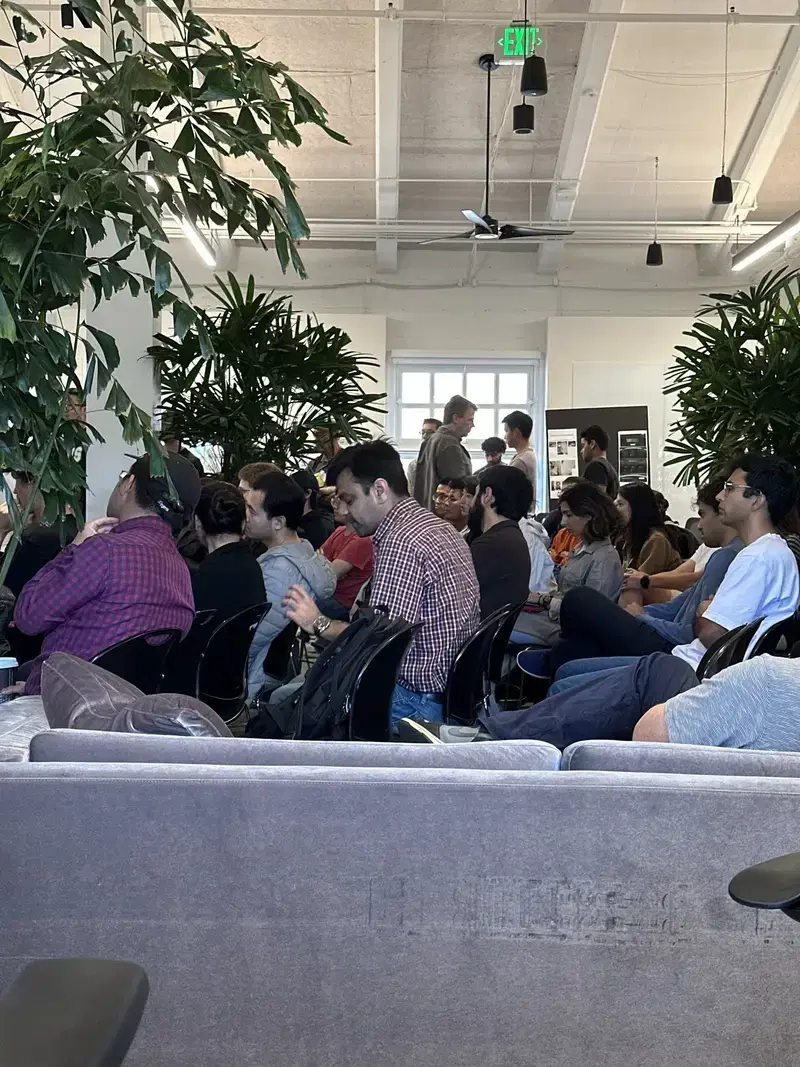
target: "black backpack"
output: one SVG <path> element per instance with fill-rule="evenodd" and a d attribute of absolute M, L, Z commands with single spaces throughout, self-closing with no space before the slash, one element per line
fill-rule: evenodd
<path fill-rule="evenodd" d="M 304 684 L 282 703 L 270 706 L 268 715 L 251 721 L 246 736 L 281 737 L 304 739 L 347 740 L 349 732 L 350 697 L 360 672 L 376 651 L 388 638 L 408 629 L 408 622 L 390 619 L 387 615 L 368 607 L 362 607 L 341 635 L 323 650 L 307 673 Z"/>

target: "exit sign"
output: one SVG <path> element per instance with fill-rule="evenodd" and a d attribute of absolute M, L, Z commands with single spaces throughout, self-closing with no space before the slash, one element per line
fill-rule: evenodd
<path fill-rule="evenodd" d="M 537 46 L 544 42 L 538 27 L 519 25 L 511 25 L 503 29 L 497 42 L 501 50 L 501 54 L 504 58 L 517 57 L 523 58 L 531 54 Z"/>

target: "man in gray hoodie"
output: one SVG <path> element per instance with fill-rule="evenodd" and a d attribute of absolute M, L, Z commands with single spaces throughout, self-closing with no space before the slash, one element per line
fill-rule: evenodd
<path fill-rule="evenodd" d="M 275 471 L 261 475 L 247 494 L 247 536 L 267 545 L 267 551 L 259 557 L 267 598 L 271 608 L 258 627 L 251 645 L 248 664 L 248 699 L 254 698 L 267 679 L 263 665 L 272 640 L 290 621 L 284 613 L 282 603 L 289 587 L 298 584 L 316 599 L 327 598 L 333 594 L 337 581 L 336 573 L 326 558 L 315 551 L 309 542 L 300 538 L 297 531 L 303 519 L 304 492 L 288 475 Z"/>
<path fill-rule="evenodd" d="M 444 410 L 444 423 L 433 435 L 421 450 L 418 458 L 414 482 L 414 494 L 416 501 L 429 510 L 434 510 L 434 494 L 438 485 L 452 478 L 464 478 L 472 473 L 470 455 L 460 442 L 472 432 L 476 406 L 464 397 L 457 395 L 449 400 Z"/>

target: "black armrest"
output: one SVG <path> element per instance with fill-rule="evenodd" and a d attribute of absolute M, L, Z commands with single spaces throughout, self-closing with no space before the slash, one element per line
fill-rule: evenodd
<path fill-rule="evenodd" d="M 790 918 L 800 921 L 800 853 L 792 853 L 762 863 L 749 868 L 736 875 L 729 884 L 729 893 L 736 902 L 748 907 L 783 910 Z"/>
<path fill-rule="evenodd" d="M 0 1067 L 117 1067 L 124 1060 L 140 1022 L 149 992 L 147 974 L 138 966 L 128 962 L 94 959 L 54 959 L 36 961 L 28 965 L 0 999 Z"/>

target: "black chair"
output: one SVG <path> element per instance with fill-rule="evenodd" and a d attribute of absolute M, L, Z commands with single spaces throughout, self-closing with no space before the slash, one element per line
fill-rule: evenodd
<path fill-rule="evenodd" d="M 268 603 L 263 603 L 246 609 L 220 624 L 214 631 L 201 655 L 197 675 L 197 697 L 215 710 L 226 723 L 230 723 L 243 711 L 246 701 L 248 655 L 253 636 L 261 621 L 272 606 Z"/>
<path fill-rule="evenodd" d="M 701 681 L 712 677 L 724 669 L 732 665 L 743 661 L 748 647 L 763 620 L 759 619 L 749 624 L 745 624 L 723 634 L 705 653 L 697 669 L 697 676 Z"/>
<path fill-rule="evenodd" d="M 796 645 L 798 637 L 798 617 L 794 615 L 787 619 L 775 624 L 760 637 L 754 646 L 750 658 L 762 655 L 782 655 L 789 656 Z"/>
<path fill-rule="evenodd" d="M 729 883 L 729 894 L 738 903 L 748 907 L 782 911 L 793 920 L 800 922 L 800 853 L 792 853 L 763 862 L 738 873 Z"/>
<path fill-rule="evenodd" d="M 507 653 L 509 641 L 525 602 L 501 609 L 505 614 L 501 617 L 494 635 L 490 643 L 485 682 L 485 695 L 487 700 L 493 697 L 496 688 L 504 679 L 503 668 Z"/>
<path fill-rule="evenodd" d="M 391 735 L 391 699 L 402 661 L 416 632 L 421 628 L 421 624 L 410 625 L 386 639 L 363 666 L 347 699 L 348 727 L 348 739 L 355 741 L 387 742 Z"/>
<path fill-rule="evenodd" d="M 0 998 L 0 1067 L 118 1067 L 123 1063 L 140 1023 L 150 993 L 146 973 L 134 963 L 113 960 L 76 958 L 72 959 L 43 959 L 30 962 Z"/>
<path fill-rule="evenodd" d="M 217 609 L 206 609 L 196 613 L 191 629 L 183 639 L 172 646 L 166 658 L 160 685 L 160 692 L 169 693 L 181 693 L 197 697 L 197 676 L 200 658 L 214 630 L 217 617 Z"/>
<path fill-rule="evenodd" d="M 451 666 L 443 700 L 443 722 L 461 725 L 472 725 L 476 717 L 476 708 L 482 703 L 484 695 L 484 680 L 487 669 L 491 644 L 497 629 L 512 605 L 506 605 L 483 620 L 479 627 L 461 646 Z"/>
<path fill-rule="evenodd" d="M 263 667 L 266 676 L 279 680 L 282 685 L 298 672 L 292 671 L 294 646 L 298 629 L 297 624 L 291 622 L 274 637 L 265 656 Z"/>
<path fill-rule="evenodd" d="M 92 662 L 137 687 L 144 693 L 149 695 L 158 692 L 166 659 L 174 643 L 181 638 L 181 631 L 176 628 L 163 628 L 146 632 L 121 641 L 99 653 Z"/>

